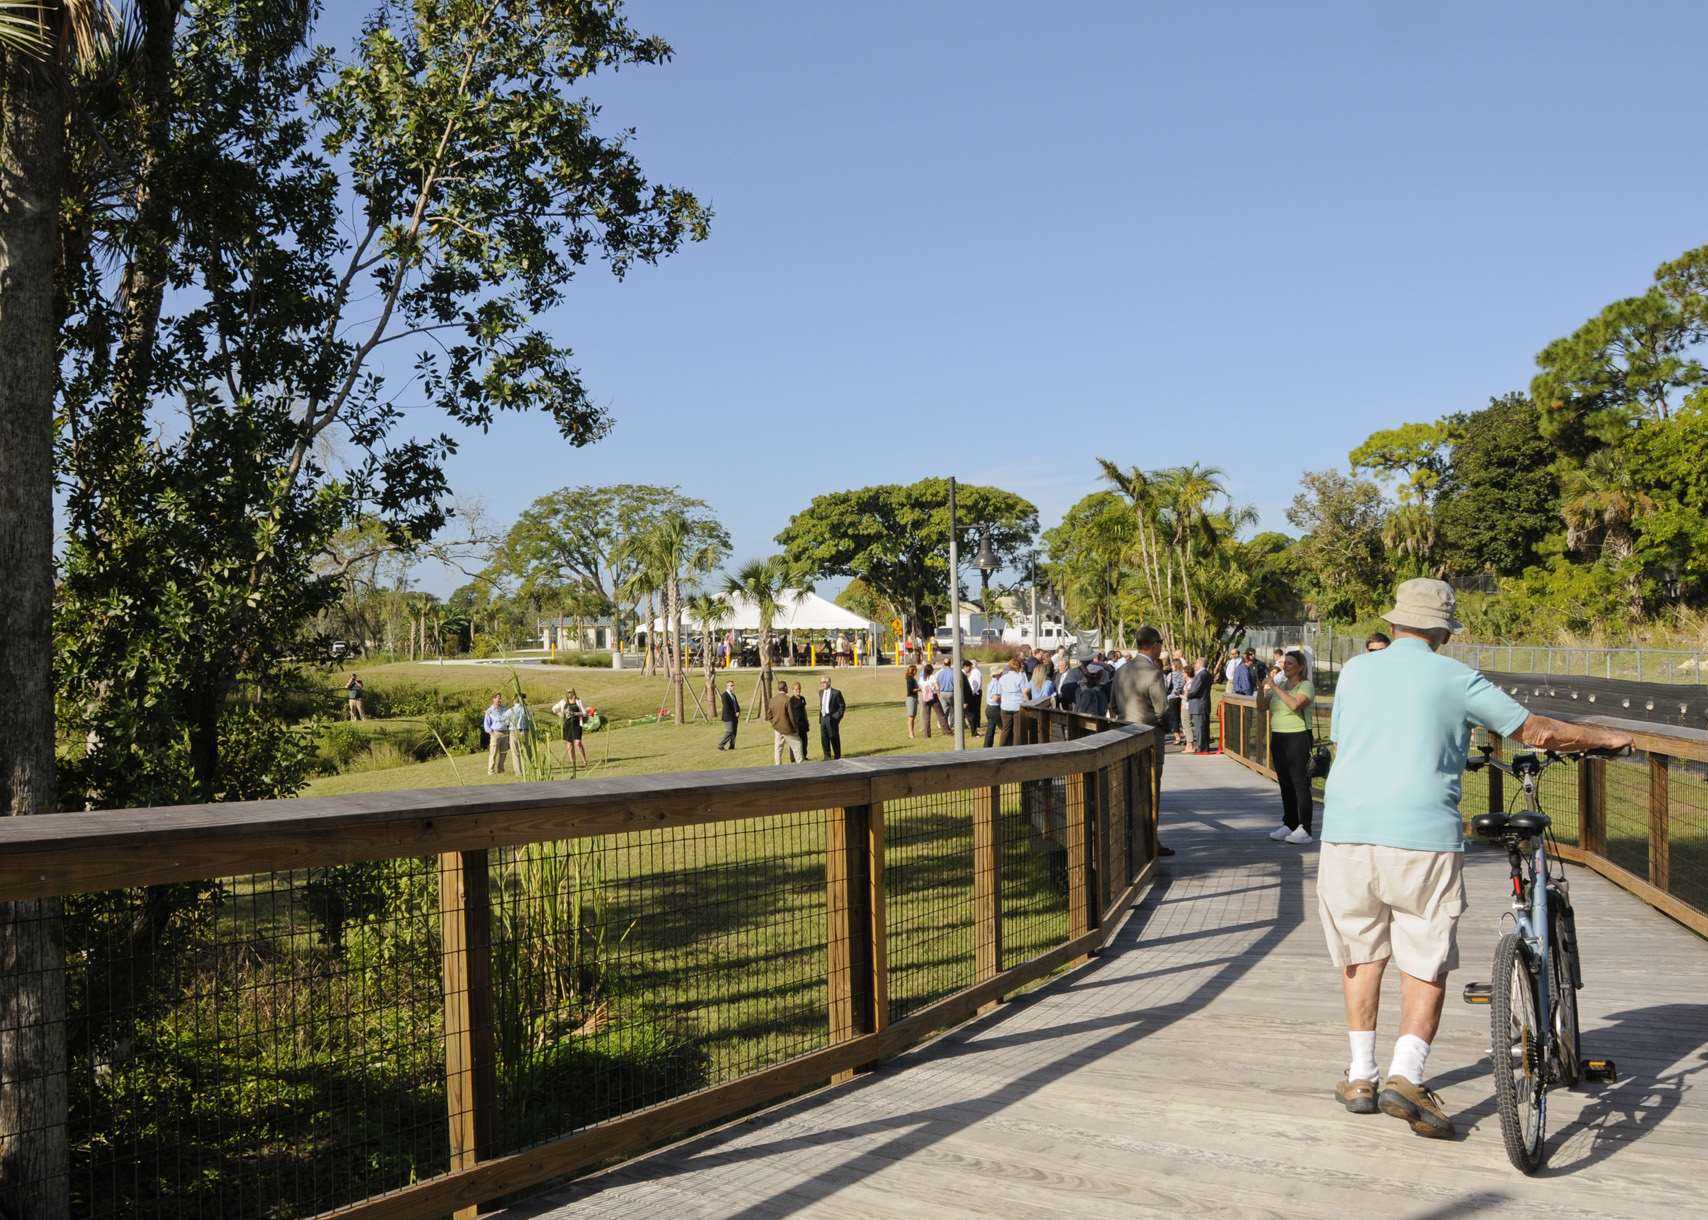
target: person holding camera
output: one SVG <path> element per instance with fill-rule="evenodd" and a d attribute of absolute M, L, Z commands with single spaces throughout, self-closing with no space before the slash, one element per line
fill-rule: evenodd
<path fill-rule="evenodd" d="M 1265 675 L 1258 696 L 1268 702 L 1270 735 L 1270 761 L 1279 783 L 1284 824 L 1269 833 L 1271 839 L 1296 845 L 1312 843 L 1313 805 L 1310 770 L 1313 736 L 1310 726 L 1315 690 L 1307 675 L 1305 654 L 1295 650 L 1284 653 L 1281 672 Z"/>

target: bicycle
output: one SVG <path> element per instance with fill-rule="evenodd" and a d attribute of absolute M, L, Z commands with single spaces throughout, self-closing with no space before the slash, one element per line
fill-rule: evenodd
<path fill-rule="evenodd" d="M 1491 1057 L 1498 1111 L 1508 1158 L 1525 1175 L 1534 1174 L 1546 1161 L 1546 1095 L 1554 1087 L 1572 1087 L 1582 1079 L 1613 1081 L 1617 1072 L 1611 1059 L 1581 1059 L 1576 993 L 1582 986 L 1581 962 L 1568 884 L 1548 817 L 1539 806 L 1539 780 L 1544 771 L 1560 761 L 1621 757 L 1630 750 L 1596 750 L 1564 755 L 1551 751 L 1516 754 L 1509 764 L 1492 757 L 1492 748 L 1483 746 L 1481 757 L 1466 764 L 1470 772 L 1492 767 L 1520 782 L 1525 809 L 1515 814 L 1487 813 L 1472 818 L 1473 833 L 1506 847 L 1511 871 L 1513 929 L 1502 936 L 1495 953 L 1491 983 L 1466 985 L 1465 1002 L 1491 1006 Z"/>

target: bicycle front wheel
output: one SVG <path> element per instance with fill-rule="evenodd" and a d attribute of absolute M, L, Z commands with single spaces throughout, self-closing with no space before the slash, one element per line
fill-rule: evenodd
<path fill-rule="evenodd" d="M 1491 985 L 1491 1051 L 1496 1100 L 1506 1151 L 1514 1166 L 1527 1175 L 1535 1172 L 1544 1160 L 1546 1082 L 1536 977 L 1519 936 L 1511 932 L 1502 938 L 1497 948 Z"/>

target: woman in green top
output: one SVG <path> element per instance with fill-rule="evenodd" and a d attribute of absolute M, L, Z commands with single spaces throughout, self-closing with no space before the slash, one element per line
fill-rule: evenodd
<path fill-rule="evenodd" d="M 1305 655 L 1296 650 L 1285 653 L 1280 674 L 1267 674 L 1258 695 L 1268 701 L 1270 733 L 1270 759 L 1280 787 L 1284 824 L 1270 833 L 1271 839 L 1297 845 L 1312 842 L 1313 799 L 1309 772 L 1313 737 L 1310 727 L 1315 688 L 1308 679 Z"/>

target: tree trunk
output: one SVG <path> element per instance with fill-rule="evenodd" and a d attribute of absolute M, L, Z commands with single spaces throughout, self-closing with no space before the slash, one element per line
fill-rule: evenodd
<path fill-rule="evenodd" d="M 0 813 L 16 817 L 56 809 L 54 692 L 52 684 L 53 510 L 53 411 L 57 385 L 56 340 L 57 226 L 64 169 L 63 98 L 55 73 L 41 69 L 16 52 L 0 53 L 0 278 L 0 572 L 6 573 L 6 593 L 0 603 Z M 62 925 L 58 900 L 0 902 L 0 1061 L 5 1067 L 0 1092 L 0 1205 L 9 1215 L 56 1218 L 68 1216 L 66 1005 Z M 50 3 L 45 14 L 50 27 L 63 16 Z"/>
<path fill-rule="evenodd" d="M 167 0 L 148 0 L 137 6 L 144 22 L 137 68 L 142 87 L 143 149 L 133 201 L 137 220 L 130 233 L 131 255 L 123 271 L 121 333 L 111 392 L 115 403 L 135 416 L 139 427 L 151 398 L 154 353 L 169 264 L 168 248 L 176 235 L 172 204 L 160 187 L 160 169 L 170 141 L 174 112 L 171 78 L 174 67 L 173 39 L 181 5 Z"/>
<path fill-rule="evenodd" d="M 710 716 L 710 710 L 716 701 L 716 686 L 714 672 L 713 630 L 708 621 L 702 625 L 702 635 L 707 715 Z"/>
<path fill-rule="evenodd" d="M 646 620 L 647 640 L 643 663 L 643 673 L 649 677 L 657 672 L 656 660 L 657 652 L 656 632 L 654 628 L 654 609 L 655 601 L 653 593 L 649 591 L 646 596 Z"/>
<path fill-rule="evenodd" d="M 680 585 L 678 576 L 673 572 L 670 578 L 668 589 L 670 605 L 670 627 L 673 639 L 673 665 L 674 715 L 677 726 L 682 727 L 685 721 L 685 655 L 682 630 Z"/>
<path fill-rule="evenodd" d="M 769 703 L 772 685 L 771 640 L 770 632 L 762 627 L 760 634 L 760 690 L 759 709 L 762 716 L 769 717 Z"/>

